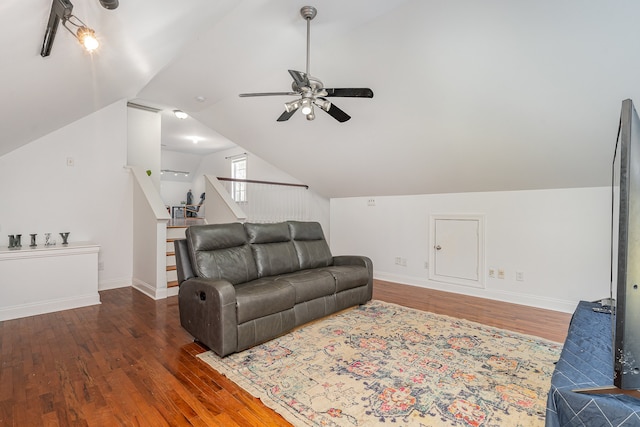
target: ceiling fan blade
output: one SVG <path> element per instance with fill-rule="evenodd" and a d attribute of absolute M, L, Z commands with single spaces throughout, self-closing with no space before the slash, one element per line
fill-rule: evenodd
<path fill-rule="evenodd" d="M 294 70 L 288 70 L 289 73 L 293 79 L 298 88 L 303 87 L 309 87 L 310 85 L 309 81 L 306 74 L 302 72 Z"/>
<path fill-rule="evenodd" d="M 300 95 L 296 92 L 269 92 L 265 93 L 247 93 L 239 94 L 240 97 L 249 97 L 268 96 L 278 96 L 285 95 L 289 96 L 294 95 Z"/>
<path fill-rule="evenodd" d="M 373 91 L 368 88 L 326 88 L 324 89 L 327 93 L 326 97 L 354 97 L 373 98 Z"/>
<path fill-rule="evenodd" d="M 277 120 L 277 121 L 281 122 L 286 121 L 293 116 L 293 114 L 299 109 L 295 108 L 297 109 L 292 109 L 291 111 L 287 111 L 285 110 Z"/>
<path fill-rule="evenodd" d="M 331 103 L 329 109 L 327 110 L 322 109 L 325 111 L 334 118 L 340 122 L 344 122 L 348 121 L 351 117 L 346 113 L 335 105 L 336 104 Z"/>

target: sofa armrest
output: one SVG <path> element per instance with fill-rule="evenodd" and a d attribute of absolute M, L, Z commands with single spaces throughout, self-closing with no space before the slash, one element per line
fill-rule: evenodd
<path fill-rule="evenodd" d="M 181 325 L 199 341 L 222 357 L 236 351 L 237 347 L 236 295 L 234 286 L 226 280 L 208 279 L 195 277 L 187 280 L 180 284 L 179 295 L 179 309 Z"/>
<path fill-rule="evenodd" d="M 364 256 L 346 255 L 340 256 L 333 256 L 333 265 L 361 265 L 367 267 L 372 273 L 372 261 L 368 257 Z"/>
<path fill-rule="evenodd" d="M 371 299 L 373 294 L 373 264 L 370 258 L 365 256 L 347 255 L 340 256 L 333 256 L 333 265 L 339 266 L 342 265 L 359 265 L 363 266 L 367 268 L 368 274 L 368 281 L 367 285 L 368 291 L 368 299 Z"/>

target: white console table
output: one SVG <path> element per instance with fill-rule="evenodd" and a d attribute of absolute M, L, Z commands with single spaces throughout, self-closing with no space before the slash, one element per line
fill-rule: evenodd
<path fill-rule="evenodd" d="M 100 304 L 98 289 L 98 254 L 100 246 L 89 242 L 74 242 L 67 245 L 58 244 L 51 246 L 40 245 L 32 249 L 28 245 L 18 249 L 10 249 L 6 246 L 0 248 L 0 321 L 86 306 Z"/>

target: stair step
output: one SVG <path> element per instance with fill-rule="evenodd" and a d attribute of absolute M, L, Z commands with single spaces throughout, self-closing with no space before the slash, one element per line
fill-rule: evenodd
<path fill-rule="evenodd" d="M 178 280 L 177 279 L 177 270 L 169 270 L 167 269 L 166 273 L 166 277 L 167 283 Z"/>
<path fill-rule="evenodd" d="M 175 240 L 176 239 L 184 239 L 186 235 L 187 234 L 185 234 L 187 227 L 169 227 L 171 226 L 167 227 L 166 236 L 167 234 L 167 240 L 171 239 Z"/>
<path fill-rule="evenodd" d="M 166 255 L 167 257 L 174 256 L 175 256 L 175 252 L 173 251 L 167 251 Z"/>
<path fill-rule="evenodd" d="M 166 271 L 174 271 L 176 270 L 176 266 L 174 265 L 169 265 L 166 267 Z"/>
<path fill-rule="evenodd" d="M 173 281 L 171 281 L 167 283 L 167 287 L 170 288 L 179 286 L 179 284 L 177 280 Z"/>

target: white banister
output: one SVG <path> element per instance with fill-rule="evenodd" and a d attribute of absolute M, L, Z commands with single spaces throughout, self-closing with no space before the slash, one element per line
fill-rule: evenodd
<path fill-rule="evenodd" d="M 166 226 L 170 216 L 158 191 L 151 179 L 141 167 L 133 166 L 128 166 L 133 178 L 133 287 L 154 299 L 167 298 L 166 265 Z"/>
<path fill-rule="evenodd" d="M 310 219 L 311 211 L 311 193 L 306 185 L 263 181 L 247 180 L 235 180 L 227 178 L 222 178 L 227 194 L 232 192 L 234 184 L 244 184 L 246 200 L 237 202 L 246 215 L 246 221 L 260 223 L 268 223 L 295 220 L 305 221 Z"/>
<path fill-rule="evenodd" d="M 235 202 L 231 197 L 229 193 L 221 183 L 215 176 L 205 175 L 205 186 L 206 196 L 204 204 L 205 206 L 205 219 L 208 224 L 216 224 L 234 222 L 243 222 L 247 220 L 246 214 Z"/>

